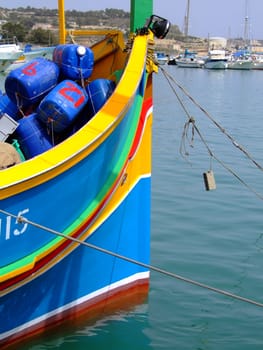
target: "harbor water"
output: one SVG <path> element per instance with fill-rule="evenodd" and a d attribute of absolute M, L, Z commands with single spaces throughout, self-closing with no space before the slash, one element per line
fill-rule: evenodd
<path fill-rule="evenodd" d="M 154 77 L 154 104 L 152 183 L 151 254 L 151 264 L 175 275 L 169 276 L 155 271 L 151 272 L 149 297 L 144 303 L 104 318 L 92 325 L 87 324 L 54 336 L 40 339 L 18 349 L 43 350 L 53 349 L 70 350 L 84 349 L 147 350 L 255 350 L 263 348 L 263 307 L 225 295 L 183 280 L 184 278 L 263 304 L 263 190 L 262 171 L 257 165 L 263 165 L 263 103 L 262 99 L 263 71 L 217 71 L 163 66 L 172 83 L 176 82 L 185 89 L 206 112 L 202 112 L 180 89 L 170 85 L 162 71 Z M 216 190 L 206 191 L 202 174 L 213 170 L 216 186 Z M 195 122 L 188 123 L 189 117 Z"/>

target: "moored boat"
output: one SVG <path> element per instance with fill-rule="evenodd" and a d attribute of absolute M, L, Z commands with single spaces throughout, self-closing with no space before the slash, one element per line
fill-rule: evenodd
<path fill-rule="evenodd" d="M 263 70 L 263 56 L 262 54 L 258 55 L 260 54 L 254 54 L 256 55 L 252 55 L 252 69 L 255 70 Z"/>
<path fill-rule="evenodd" d="M 0 73 L 4 72 L 10 65 L 14 62 L 23 54 L 23 50 L 21 49 L 19 44 L 16 41 L 14 37 L 14 40 L 13 40 L 6 38 L 6 39 L 1 36 L 0 43 Z"/>
<path fill-rule="evenodd" d="M 250 53 L 246 50 L 238 50 L 230 55 L 228 59 L 227 66 L 228 69 L 244 70 L 248 70 L 252 69 L 253 63 Z"/>
<path fill-rule="evenodd" d="M 189 68 L 202 68 L 204 64 L 204 60 L 198 57 L 195 52 L 191 52 L 186 49 L 183 55 L 181 55 L 176 59 L 176 63 L 178 67 Z"/>
<path fill-rule="evenodd" d="M 237 59 L 233 60 L 228 60 L 227 64 L 227 68 L 229 69 L 238 70 L 248 70 L 252 69 L 253 65 L 253 64 L 252 60 L 240 59 Z"/>
<path fill-rule="evenodd" d="M 32 45 L 26 45 L 24 49 L 22 54 L 13 62 L 8 66 L 5 70 L 6 73 L 10 71 L 19 67 L 30 60 L 37 57 L 43 57 L 51 59 L 54 49 L 54 47 L 46 47 L 32 48 Z"/>
<path fill-rule="evenodd" d="M 140 0 L 131 0 L 131 39 L 125 44 L 121 30 L 87 32 L 81 31 L 70 32 L 75 37 L 90 34 L 101 35 L 101 39 L 90 48 L 77 44 L 65 44 L 68 33 L 65 29 L 64 2 L 59 0 L 60 28 L 60 44 L 55 48 L 52 61 L 37 57 L 9 73 L 5 82 L 5 92 L 0 99 L 1 118 L 0 122 L 1 146 L 6 156 L 1 158 L 0 196 L 1 200 L 0 217 L 0 249 L 0 290 L 1 302 L 0 325 L 0 344 L 2 349 L 48 331 L 52 328 L 81 317 L 93 319 L 120 305 L 124 299 L 131 300 L 134 296 L 147 295 L 149 284 L 150 228 L 151 148 L 152 102 L 152 74 L 158 70 L 154 60 L 153 37 L 164 38 L 169 28 L 169 22 L 152 14 L 152 0 L 145 0 L 142 12 Z"/>
<path fill-rule="evenodd" d="M 228 58 L 227 58 L 225 50 L 221 49 L 214 49 L 209 51 L 208 56 L 204 63 L 204 68 L 209 69 L 225 69 L 227 68 L 227 64 Z"/>
<path fill-rule="evenodd" d="M 159 65 L 163 65 L 167 64 L 169 60 L 169 56 L 162 52 L 156 52 L 155 54 L 155 58 L 157 61 Z"/>

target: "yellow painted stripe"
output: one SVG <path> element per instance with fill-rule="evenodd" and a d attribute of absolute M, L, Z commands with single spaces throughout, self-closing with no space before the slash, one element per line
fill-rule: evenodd
<path fill-rule="evenodd" d="M 138 181 L 141 178 L 150 176 L 151 172 L 151 154 L 152 132 L 152 113 L 150 112 L 145 123 L 144 133 L 138 149 L 134 157 L 127 165 L 125 172 L 126 181 L 122 183 L 121 180 L 117 189 L 113 194 L 110 201 L 89 229 L 79 238 L 83 241 L 97 229 L 112 213 L 122 202 Z M 15 285 L 8 288 L 2 292 L 0 294 L 2 296 L 20 286 L 34 279 L 38 276 L 44 273 L 53 266 L 60 261 L 76 248 L 80 245 L 73 242 L 67 248 L 33 275 L 29 276 Z M 13 278 L 33 268 L 35 264 L 49 253 L 59 246 L 59 242 L 54 246 L 53 246 L 48 250 L 38 255 L 34 260 L 34 261 L 16 270 L 0 276 L 0 282 Z"/>
<path fill-rule="evenodd" d="M 6 198 L 36 186 L 60 174 L 79 162 L 82 159 L 88 155 L 101 144 L 114 128 L 115 128 L 125 115 L 127 108 L 131 103 L 139 83 L 142 72 L 144 68 L 147 49 L 147 43 L 148 37 L 144 36 L 139 36 L 135 38 L 133 48 L 125 71 L 115 91 L 99 113 L 83 128 L 69 139 L 63 142 L 52 149 L 32 159 L 1 171 L 0 184 L 0 199 Z"/>
<path fill-rule="evenodd" d="M 102 123 L 98 122 L 98 116 L 92 120 L 90 124 L 93 127 L 85 128 L 79 132 L 80 137 L 76 138 L 82 142 L 82 137 L 87 138 L 86 129 L 93 134 L 93 142 L 85 152 L 91 152 L 99 142 L 98 136 L 107 137 L 103 133 L 103 128 L 107 127 L 108 128 L 107 132 L 109 133 L 116 120 L 112 115 L 120 108 L 122 108 L 124 113 L 132 101 L 125 95 L 129 89 L 122 91 L 122 83 L 121 88 L 117 88 L 116 92 L 111 100 L 111 103 L 107 103 L 99 115 L 103 116 Z M 89 235 L 109 214 L 123 199 L 131 189 L 135 182 L 144 174 L 150 174 L 151 164 L 150 156 L 151 152 L 150 140 L 151 124 L 151 117 L 146 124 L 148 125 L 145 139 L 147 139 L 147 147 L 140 147 L 141 151 L 138 153 L 142 155 L 135 157 L 140 159 L 139 164 L 141 165 L 135 167 L 135 173 L 132 173 L 129 177 L 129 186 L 128 188 L 122 184 L 121 190 L 118 189 L 110 206 L 108 204 L 107 209 L 101 219 L 97 220 L 85 235 L 85 237 Z M 1 277 L 0 282 L 18 275 L 33 268 L 36 262 L 38 261 L 59 245 L 59 239 L 57 243 L 52 245 L 49 250 L 44 252 L 39 255 L 32 261 L 11 273 L 5 274 Z M 25 162 L 23 166 L 32 164 L 34 166 L 39 165 L 40 161 L 45 160 L 48 162 L 49 158 L 46 156 L 51 152 L 56 150 L 55 149 L 32 160 Z M 60 153 L 62 150 L 71 151 L 74 145 L 77 150 L 77 142 L 73 142 L 73 144 L 68 147 L 69 142 L 65 142 L 65 147 L 61 148 Z M 143 44 L 146 45 L 146 41 L 139 40 L 139 44 L 134 47 L 133 54 L 135 49 L 140 51 L 141 54 Z M 138 67 L 138 60 L 130 60 L 130 67 Z M 13 185 L 17 189 L 20 185 L 23 191 L 24 189 L 25 182 Z M 126 108 L 121 107 L 121 99 L 125 99 L 127 103 Z M 138 68 L 137 77 L 140 81 L 141 72 Z M 29 176 L 28 183 L 30 180 L 33 184 L 37 183 L 37 178 L 34 182 Z M 79 153 L 77 159 L 84 156 L 82 153 Z M 122 81 L 126 81 L 126 74 L 122 77 Z M 20 178 L 16 173 L 15 181 Z M 69 250 L 65 249 L 65 256 Z M 72 250 L 76 245 L 68 249 Z M 53 168 L 54 172 L 58 169 L 57 168 Z M 140 62 L 144 64 L 143 58 Z M 138 86 L 134 80 L 133 84 Z M 11 168 L 6 171 L 8 174 L 8 170 L 14 170 Z M 32 174 L 37 170 L 33 169 Z M 130 79 L 130 74 L 128 74 L 128 79 Z M 150 157 L 145 158 L 146 154 Z M 128 81 L 128 85 L 130 86 L 130 81 Z M 135 53 L 133 57 L 137 57 Z M 63 164 L 59 166 L 63 168 Z M 130 163 L 127 168 L 130 168 Z M 4 191 L 2 188 L 1 193 Z"/>

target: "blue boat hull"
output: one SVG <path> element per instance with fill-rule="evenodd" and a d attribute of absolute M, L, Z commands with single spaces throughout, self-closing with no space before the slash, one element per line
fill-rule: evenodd
<path fill-rule="evenodd" d="M 106 310 L 135 294 L 147 293 L 149 284 L 150 238 L 151 147 L 152 119 L 152 73 L 155 68 L 154 63 L 147 65 L 147 52 L 148 42 L 153 36 L 137 35 L 128 58 L 120 45 L 119 62 L 114 57 L 115 69 L 126 63 L 125 70 L 113 93 L 97 113 L 78 131 L 47 151 L 2 171 L 0 181 L 0 249 L 2 253 L 0 261 L 0 348 L 8 347 L 37 334 L 49 331 L 51 327 L 76 319 L 85 312 L 85 319 L 103 317 Z M 110 45 L 110 54 L 105 55 L 105 60 L 111 60 L 116 54 L 114 45 Z M 98 61 L 98 72 L 94 72 L 93 81 L 97 80 L 101 69 L 100 64 L 105 63 L 104 58 Z M 96 58 L 102 53 L 100 46 L 94 48 Z M 102 47 L 109 41 L 106 37 L 101 43 Z M 75 102 L 71 95 L 65 94 L 69 100 Z M 112 65 L 102 65 L 113 70 Z"/>
<path fill-rule="evenodd" d="M 20 337 L 33 330 L 39 332 L 43 331 L 43 321 L 46 327 L 48 323 L 56 323 L 63 320 L 63 313 L 67 313 L 67 317 L 78 309 L 78 314 L 81 309 L 86 309 L 97 304 L 101 300 L 107 305 L 107 299 L 111 299 L 114 293 L 119 293 L 122 289 L 126 290 L 136 283 L 146 283 L 149 278 L 149 273 L 146 269 L 108 254 L 97 251 L 81 244 L 69 255 L 64 258 L 49 270 L 35 279 L 1 298 L 0 326 L 2 339 L 15 337 L 17 339 L 20 332 Z M 145 199 L 144 193 L 150 190 L 150 178 L 143 178 L 136 185 L 123 202 L 115 211 L 90 237 L 87 242 L 116 253 L 149 264 L 149 255 L 144 253 L 149 251 L 150 239 L 149 234 L 150 228 L 144 218 L 149 216 L 150 209 L 149 201 Z M 139 237 L 133 234 L 139 229 L 143 232 L 143 236 Z M 140 204 L 140 210 L 135 209 L 133 204 L 139 200 Z"/>

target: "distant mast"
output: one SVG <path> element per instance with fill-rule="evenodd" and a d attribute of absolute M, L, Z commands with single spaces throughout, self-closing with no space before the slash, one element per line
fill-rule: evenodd
<path fill-rule="evenodd" d="M 248 19 L 249 21 L 248 12 L 248 0 L 246 0 L 245 5 L 245 17 L 244 34 L 244 43 L 247 48 L 249 45 L 249 26 Z"/>
<path fill-rule="evenodd" d="M 186 36 L 188 36 L 189 25 L 189 21 L 190 7 L 190 0 L 187 0 L 186 15 L 185 14 L 184 25 L 184 36 L 188 37 Z"/>

